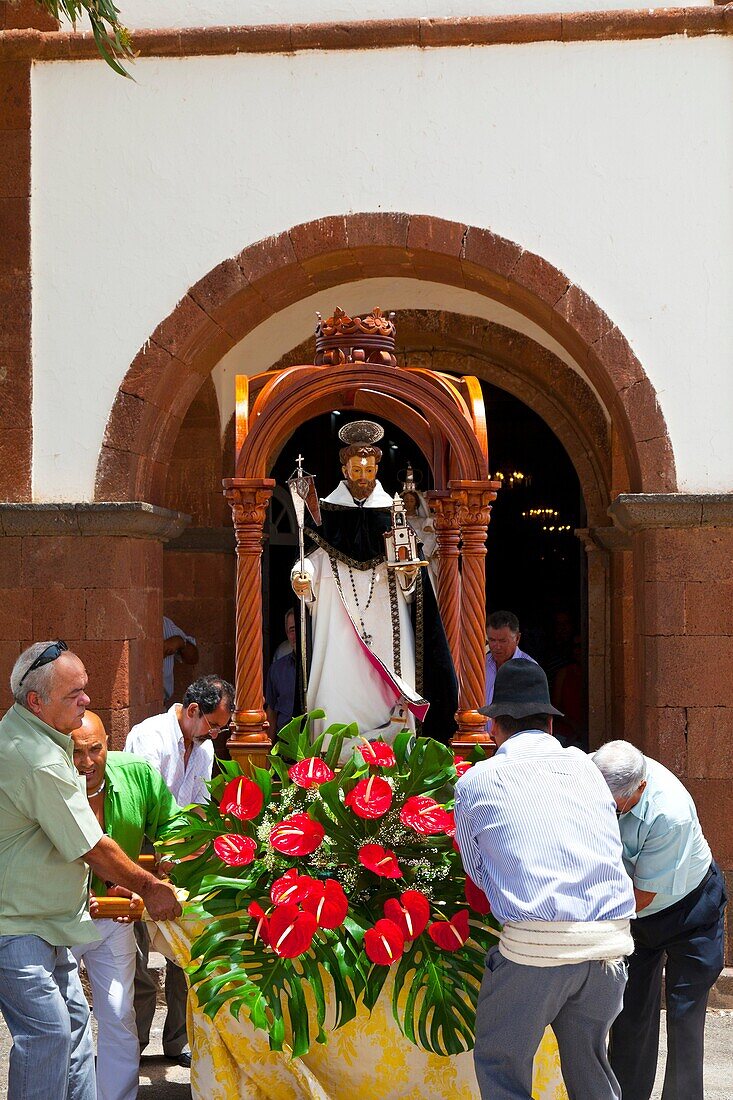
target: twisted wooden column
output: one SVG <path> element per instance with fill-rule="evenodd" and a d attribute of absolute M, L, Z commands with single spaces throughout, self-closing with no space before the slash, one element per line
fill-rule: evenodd
<path fill-rule="evenodd" d="M 486 627 L 485 577 L 486 538 L 492 501 L 496 499 L 497 482 L 482 481 L 450 481 L 449 488 L 456 505 L 462 540 L 461 605 L 460 625 L 461 645 L 461 668 L 458 722 L 458 731 L 453 743 L 455 747 L 488 740 L 485 717 L 476 712 L 485 702 L 485 649 Z"/>
<path fill-rule="evenodd" d="M 460 676 L 460 572 L 459 568 L 460 550 L 460 529 L 456 503 L 448 490 L 427 492 L 426 497 L 433 517 L 436 534 L 438 565 L 438 604 L 456 673 Z"/>
<path fill-rule="evenodd" d="M 261 566 L 263 528 L 269 501 L 276 482 L 270 479 L 232 478 L 223 480 L 224 491 L 232 510 L 236 541 L 237 567 L 236 592 L 236 632 L 235 687 L 236 699 L 232 730 L 228 745 L 232 757 L 246 770 L 253 764 L 263 767 L 272 744 L 268 734 L 268 725 L 263 707 L 263 654 Z"/>

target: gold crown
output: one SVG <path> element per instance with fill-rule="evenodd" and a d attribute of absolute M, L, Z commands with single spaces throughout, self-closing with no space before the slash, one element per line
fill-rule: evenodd
<path fill-rule="evenodd" d="M 379 308 L 375 307 L 370 314 L 360 317 L 350 317 L 341 309 L 337 307 L 332 316 L 323 321 L 319 313 L 316 329 L 316 353 L 314 361 L 315 365 L 335 365 L 347 362 L 360 362 L 396 366 L 395 347 L 396 329 L 393 321 L 394 313 L 385 316 Z"/>

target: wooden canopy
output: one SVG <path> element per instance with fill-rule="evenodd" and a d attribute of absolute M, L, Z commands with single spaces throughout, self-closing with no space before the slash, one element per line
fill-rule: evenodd
<path fill-rule="evenodd" d="M 268 475 L 281 449 L 299 425 L 320 414 L 336 410 L 364 412 L 399 424 L 417 443 L 432 471 L 435 488 L 427 494 L 437 530 L 438 602 L 459 680 L 458 732 L 453 745 L 487 739 L 485 719 L 476 710 L 485 703 L 485 546 L 490 506 L 500 485 L 489 480 L 487 432 L 482 394 L 476 377 L 455 378 L 422 368 L 398 367 L 389 346 L 394 343 L 394 326 L 377 310 L 365 318 L 349 318 L 339 310 L 322 327 L 330 324 L 328 350 L 319 356 L 324 362 L 269 371 L 255 377 L 237 376 L 235 476 L 222 482 L 233 513 L 237 556 L 236 624 L 236 706 L 229 748 L 235 759 L 260 763 L 271 747 L 263 701 L 261 553 L 267 508 L 275 483 Z M 377 326 L 386 339 L 369 341 Z"/>

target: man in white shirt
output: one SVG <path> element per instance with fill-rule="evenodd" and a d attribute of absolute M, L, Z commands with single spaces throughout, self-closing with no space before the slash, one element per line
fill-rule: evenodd
<path fill-rule="evenodd" d="M 546 1026 L 552 1026 L 557 1039 L 569 1100 L 621 1100 L 621 1092 L 606 1055 L 607 1032 L 621 1009 L 626 977 L 624 958 L 634 947 L 628 927 L 634 911 L 634 894 L 624 868 L 613 802 L 589 758 L 577 749 L 563 749 L 551 734 L 553 713 L 546 676 L 537 663 L 511 659 L 498 670 L 492 704 L 480 710 L 493 720 L 491 732 L 498 750 L 492 759 L 474 765 L 457 782 L 455 792 L 456 839 L 467 875 L 484 891 L 502 928 L 499 945 L 489 951 L 477 1007 L 474 1063 L 483 1100 L 520 1100 L 531 1095 L 532 1061 Z"/>
<path fill-rule="evenodd" d="M 182 807 L 208 801 L 209 795 L 206 783 L 211 779 L 214 755 L 212 740 L 229 727 L 234 706 L 234 687 L 221 677 L 210 675 L 193 682 L 186 691 L 181 704 L 174 704 L 165 712 L 147 719 L 131 728 L 124 750 L 143 758 L 161 774 L 178 805 Z M 163 1033 L 163 1050 L 166 1058 L 190 1067 L 190 1052 L 187 1046 L 186 1021 L 186 1002 L 188 990 L 184 972 L 169 960 L 166 966 L 165 993 L 168 1010 Z M 147 967 L 149 941 L 144 926 L 140 922 L 135 929 L 139 950 L 136 974 L 135 1007 L 141 1052 L 147 1045 L 155 1010 L 157 985 Z"/>

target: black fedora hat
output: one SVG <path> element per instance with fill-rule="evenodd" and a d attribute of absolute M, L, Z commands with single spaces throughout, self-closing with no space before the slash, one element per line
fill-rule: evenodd
<path fill-rule="evenodd" d="M 517 719 L 537 714 L 562 716 L 562 712 L 551 705 L 547 678 L 542 668 L 534 662 L 519 658 L 506 661 L 499 669 L 496 676 L 492 704 L 479 709 L 480 714 L 493 718 L 504 715 Z"/>

